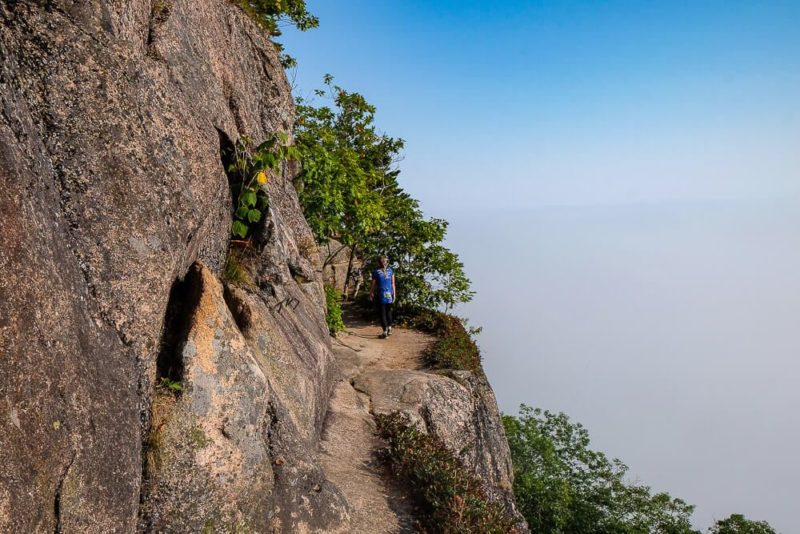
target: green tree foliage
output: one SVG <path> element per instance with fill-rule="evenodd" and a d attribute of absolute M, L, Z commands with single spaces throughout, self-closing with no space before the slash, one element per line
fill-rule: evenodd
<path fill-rule="evenodd" d="M 709 530 L 709 534 L 776 534 L 776 532 L 766 521 L 755 521 L 746 519 L 742 514 L 733 514 L 726 519 L 719 520 Z"/>
<path fill-rule="evenodd" d="M 399 186 L 397 165 L 404 141 L 378 132 L 374 123 L 375 109 L 361 94 L 349 92 L 333 84 L 332 77 L 326 76 L 324 82 L 327 89 L 316 91 L 317 97 L 330 97 L 334 106 L 315 106 L 298 98 L 295 141 L 301 153 L 302 171 L 295 184 L 307 219 L 318 241 L 323 244 L 331 237 L 350 247 L 358 254 L 373 258 L 386 253 L 397 266 L 396 273 L 400 303 L 434 308 L 441 306 L 449 307 L 471 300 L 470 283 L 456 254 L 443 246 L 448 223 L 440 219 L 425 219 L 417 202 Z"/>
<path fill-rule="evenodd" d="M 471 301 L 473 293 L 470 289 L 470 282 L 464 272 L 463 265 L 458 256 L 442 244 L 445 238 L 448 224 L 444 219 L 425 219 L 417 201 L 401 190 L 395 181 L 387 185 L 384 197 L 387 216 L 381 230 L 372 235 L 363 248 L 366 255 L 373 258 L 381 254 L 386 254 L 400 267 L 396 274 L 397 282 L 402 288 L 401 299 L 406 298 L 403 302 L 427 308 L 443 306 L 448 310 L 458 303 Z"/>
<path fill-rule="evenodd" d="M 263 29 L 272 37 L 277 37 L 281 35 L 281 26 L 288 24 L 292 25 L 302 31 L 317 27 L 319 23 L 318 18 L 306 10 L 305 0 L 231 0 L 236 4 L 246 13 Z M 284 68 L 291 68 L 296 66 L 296 59 L 284 52 L 283 45 L 273 40 L 275 46 L 280 54 L 280 60 Z"/>
<path fill-rule="evenodd" d="M 544 532 L 555 534 L 700 534 L 691 528 L 689 519 L 694 507 L 665 493 L 652 493 L 649 487 L 625 481 L 627 466 L 618 460 L 610 460 L 602 453 L 591 450 L 588 432 L 580 424 L 572 423 L 567 416 L 531 408 L 523 404 L 518 417 L 504 415 L 503 420 L 511 450 L 515 476 L 514 490 L 517 501 L 533 532 Z"/>
<path fill-rule="evenodd" d="M 352 94 L 332 85 L 332 78 L 325 77 L 336 106 L 336 112 L 328 107 L 313 107 L 298 99 L 295 142 L 301 152 L 302 171 L 296 183 L 308 222 L 319 243 L 325 243 L 331 236 L 347 246 L 356 246 L 380 229 L 386 214 L 379 191 L 380 183 L 387 167 L 376 163 L 374 154 L 382 148 L 390 157 L 402 148 L 402 141 L 378 135 L 372 123 L 375 109 L 358 94 Z M 318 90 L 317 95 L 324 96 L 324 92 Z"/>
<path fill-rule="evenodd" d="M 318 18 L 308 12 L 304 0 L 234 0 L 238 5 L 272 36 L 281 36 L 280 28 L 282 23 L 290 23 L 302 31 L 317 27 L 319 23 Z"/>

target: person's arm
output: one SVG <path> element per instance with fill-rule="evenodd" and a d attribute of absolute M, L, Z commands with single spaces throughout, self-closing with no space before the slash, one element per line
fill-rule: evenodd
<path fill-rule="evenodd" d="M 376 277 L 373 277 L 371 283 L 369 299 L 372 300 L 374 299 L 375 287 L 376 289 L 377 282 L 375 278 Z"/>
<path fill-rule="evenodd" d="M 393 273 L 392 276 L 392 296 L 393 296 L 392 300 L 393 304 L 396 300 L 397 294 L 396 296 L 396 292 L 395 277 Z"/>

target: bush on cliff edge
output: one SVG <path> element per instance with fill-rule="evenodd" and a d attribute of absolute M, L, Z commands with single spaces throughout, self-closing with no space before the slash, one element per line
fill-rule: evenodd
<path fill-rule="evenodd" d="M 480 351 L 475 341 L 474 337 L 481 329 L 467 327 L 462 319 L 453 315 L 429 309 L 407 309 L 401 311 L 405 323 L 409 326 L 432 334 L 436 336 L 436 341 L 424 351 L 423 357 L 427 366 L 434 369 L 445 369 L 466 370 L 478 373 L 482 372 Z"/>
<path fill-rule="evenodd" d="M 491 502 L 487 497 L 478 480 L 447 448 L 439 438 L 422 432 L 407 422 L 403 416 L 396 412 L 391 414 L 378 414 L 376 420 L 380 435 L 389 443 L 385 453 L 395 474 L 407 482 L 417 502 L 419 516 L 423 524 L 430 532 L 457 533 L 479 532 L 489 534 L 514 533 L 514 523 L 500 504 Z"/>

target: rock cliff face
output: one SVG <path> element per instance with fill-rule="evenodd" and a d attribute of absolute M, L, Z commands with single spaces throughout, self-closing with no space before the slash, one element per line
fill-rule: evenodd
<path fill-rule="evenodd" d="M 289 170 L 269 183 L 270 209 L 248 264 L 253 284 L 247 289 L 225 286 L 219 281 L 229 243 L 231 200 L 220 149 L 244 135 L 259 141 L 272 132 L 292 130 L 292 95 L 274 48 L 250 19 L 226 0 L 11 0 L 0 3 L 0 463 L 0 532 L 254 531 L 259 532 L 348 531 L 352 507 L 321 470 L 317 451 L 333 382 L 333 355 L 325 324 L 319 256 L 291 183 Z M 506 458 L 485 458 L 485 476 L 508 468 Z M 181 393 L 157 386 L 163 377 L 181 380 Z M 496 426 L 496 406 L 487 415 Z"/>
<path fill-rule="evenodd" d="M 219 144 L 243 135 L 262 140 L 268 132 L 291 129 L 293 109 L 289 87 L 273 47 L 247 17 L 226 1 L 55 1 L 4 2 L 0 7 L 0 150 L 2 225 L 0 308 L 2 426 L 0 441 L 0 530 L 26 532 L 45 530 L 127 532 L 150 525 L 166 529 L 189 514 L 204 522 L 264 528 L 265 520 L 288 530 L 292 522 L 313 525 L 316 519 L 334 527 L 341 500 L 320 479 L 311 459 L 326 407 L 330 356 L 319 283 L 298 284 L 289 268 L 312 275 L 317 256 L 290 182 L 282 177 L 270 183 L 271 210 L 264 233 L 257 277 L 257 297 L 230 295 L 243 316 L 252 304 L 253 324 L 263 323 L 253 336 L 235 326 L 213 273 L 220 272 L 228 245 L 231 200 Z M 187 389 L 177 402 L 155 391 L 160 355 L 184 367 Z M 183 333 L 181 321 L 167 320 L 169 313 L 193 317 Z M 238 499 L 248 484 L 266 490 Z M 183 282 L 195 261 L 205 263 Z M 267 358 L 268 379 L 258 360 Z M 284 465 L 271 467 L 282 454 Z"/>

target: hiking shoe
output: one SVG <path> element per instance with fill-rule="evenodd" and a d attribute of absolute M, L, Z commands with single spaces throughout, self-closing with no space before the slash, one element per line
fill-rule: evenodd
<path fill-rule="evenodd" d="M 387 338 L 389 334 L 388 331 L 389 330 L 384 330 L 380 336 L 382 338 Z"/>
<path fill-rule="evenodd" d="M 391 326 L 389 327 L 388 328 L 386 332 L 387 337 L 391 335 L 392 333 L 392 328 Z"/>

